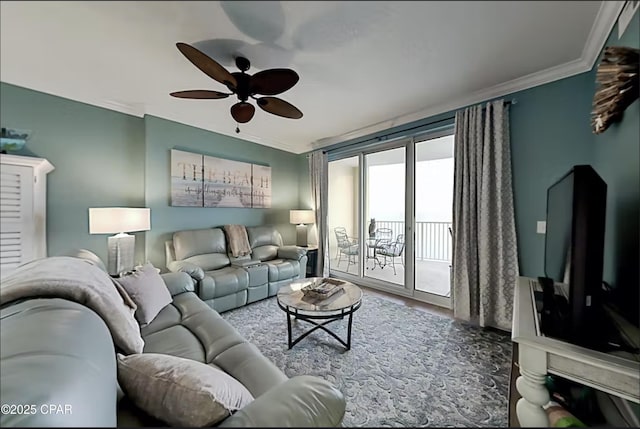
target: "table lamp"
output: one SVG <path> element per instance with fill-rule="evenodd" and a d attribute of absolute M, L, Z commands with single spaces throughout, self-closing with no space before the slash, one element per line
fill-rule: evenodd
<path fill-rule="evenodd" d="M 127 234 L 129 232 L 150 230 L 150 208 L 144 208 L 104 207 L 106 208 L 89 208 L 89 230 L 90 234 L 116 234 L 108 238 L 108 273 L 113 276 L 121 275 L 132 270 L 134 266 L 135 236 Z"/>
<path fill-rule="evenodd" d="M 296 244 L 297 246 L 306 247 L 308 246 L 308 237 L 307 224 L 313 224 L 315 220 L 314 210 L 290 210 L 290 224 L 297 224 L 296 229 L 297 235 Z"/>

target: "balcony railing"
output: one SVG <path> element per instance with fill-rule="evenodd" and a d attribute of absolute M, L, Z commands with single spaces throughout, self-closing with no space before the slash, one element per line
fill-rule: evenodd
<path fill-rule="evenodd" d="M 445 261 L 450 262 L 452 257 L 452 238 L 449 229 L 453 224 L 450 222 L 416 222 L 415 241 L 415 258 L 418 260 L 428 260 Z M 404 234 L 404 221 L 394 221 L 376 220 L 376 228 L 390 228 L 393 232 L 394 239 L 399 234 Z"/>

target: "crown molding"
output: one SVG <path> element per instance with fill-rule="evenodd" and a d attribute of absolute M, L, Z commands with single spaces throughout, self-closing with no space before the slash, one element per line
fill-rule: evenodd
<path fill-rule="evenodd" d="M 227 136 L 261 145 L 291 153 L 298 154 L 302 153 L 301 148 L 281 141 L 269 139 L 242 132 L 241 137 L 236 133 L 219 131 L 213 128 L 203 128 L 193 124 L 192 126 Z"/>
<path fill-rule="evenodd" d="M 143 104 L 131 104 L 119 102 L 111 100 L 96 100 L 95 102 L 80 100 L 76 100 L 78 101 L 100 107 L 138 117 L 142 118 L 145 114 L 145 108 Z"/>
<path fill-rule="evenodd" d="M 597 15 L 586 42 L 581 56 L 592 68 L 599 56 L 608 38 L 616 23 L 620 13 L 625 5 L 626 1 L 602 1 L 601 6 Z"/>
<path fill-rule="evenodd" d="M 213 129 L 206 129 L 207 131 L 211 131 L 216 133 L 225 135 L 247 141 L 287 152 L 295 154 L 300 154 L 304 152 L 303 148 L 299 146 L 295 146 L 292 144 L 285 143 L 281 141 L 269 139 L 249 134 L 242 132 L 243 138 L 237 136 L 237 134 L 221 132 L 221 131 Z"/>
<path fill-rule="evenodd" d="M 240 134 L 230 131 L 225 131 L 211 127 L 203 126 L 197 123 L 183 120 L 179 120 L 165 114 L 158 113 L 151 111 L 154 109 L 150 109 L 146 111 L 143 116 L 150 116 L 188 126 L 202 130 L 234 138 L 240 140 L 253 143 L 272 148 L 282 150 L 286 152 L 297 154 L 304 153 L 303 148 L 277 140 L 268 139 L 243 132 Z"/>
<path fill-rule="evenodd" d="M 454 99 L 444 103 L 436 105 L 361 128 L 336 136 L 316 140 L 309 145 L 309 150 L 318 149 L 372 134 L 395 127 L 471 105 L 531 88 L 576 75 L 591 70 L 616 22 L 619 14 L 626 1 L 602 1 L 596 18 L 585 43 L 581 57 L 572 61 L 540 71 L 463 96 Z"/>

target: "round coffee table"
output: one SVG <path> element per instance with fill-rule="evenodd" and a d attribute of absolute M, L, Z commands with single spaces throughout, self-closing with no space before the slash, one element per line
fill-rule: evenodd
<path fill-rule="evenodd" d="M 288 343 L 289 349 L 315 330 L 320 329 L 331 335 L 350 351 L 353 313 L 360 307 L 363 293 L 359 287 L 349 282 L 340 280 L 342 290 L 325 299 L 320 300 L 305 296 L 301 288 L 313 284 L 319 284 L 327 279 L 314 277 L 295 281 L 288 285 L 280 288 L 277 294 L 278 306 L 287 313 Z M 346 342 L 325 326 L 332 322 L 343 319 L 348 315 L 348 326 Z M 292 338 L 292 318 L 307 322 L 314 326 L 294 340 Z M 320 324 L 317 320 L 323 320 Z M 335 278 L 330 281 L 337 281 Z"/>

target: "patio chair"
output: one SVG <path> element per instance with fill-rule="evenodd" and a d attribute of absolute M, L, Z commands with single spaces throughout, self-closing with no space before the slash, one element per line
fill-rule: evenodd
<path fill-rule="evenodd" d="M 337 234 L 338 232 L 342 234 L 347 235 L 347 232 L 345 227 L 335 227 L 334 230 Z M 339 245 L 336 249 L 336 254 L 335 258 L 338 259 L 340 254 L 340 248 Z"/>
<path fill-rule="evenodd" d="M 394 271 L 394 275 L 396 275 L 395 259 L 399 257 L 403 266 L 404 266 L 403 253 L 405 247 L 404 234 L 399 234 L 394 242 L 386 244 L 381 247 L 376 249 L 376 255 L 382 257 L 381 260 L 377 259 L 381 269 L 383 269 L 386 265 L 390 264 Z"/>
<path fill-rule="evenodd" d="M 337 266 L 339 267 L 344 254 L 347 258 L 347 273 L 349 270 L 349 265 L 357 263 L 355 258 L 359 253 L 359 246 L 358 241 L 347 236 L 346 231 L 345 233 L 344 228 L 336 227 L 334 230 L 336 237 L 338 245 L 338 250 L 339 256 Z"/>
<path fill-rule="evenodd" d="M 381 266 L 379 259 L 378 261 L 377 252 L 378 250 L 391 243 L 393 237 L 393 233 L 392 229 L 388 228 L 379 228 L 375 230 L 375 234 L 369 237 L 366 242 L 367 247 L 367 251 L 366 260 L 373 259 L 373 265 L 372 270 L 376 268 L 376 264 Z M 366 269 L 369 269 L 368 265 Z"/>

